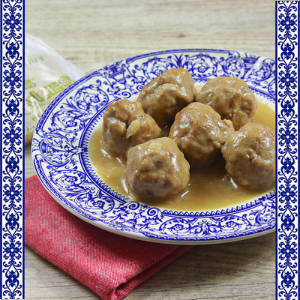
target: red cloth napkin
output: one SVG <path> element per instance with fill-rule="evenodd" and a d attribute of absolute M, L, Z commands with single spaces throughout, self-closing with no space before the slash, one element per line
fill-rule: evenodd
<path fill-rule="evenodd" d="M 37 253 L 45 258 L 84 284 L 104 299 L 114 300 L 125 298 L 132 290 L 192 247 L 160 244 L 136 240 L 117 235 L 98 228 L 76 217 L 61 206 L 50 196 L 39 181 L 36 175 L 25 180 L 25 243 Z"/>

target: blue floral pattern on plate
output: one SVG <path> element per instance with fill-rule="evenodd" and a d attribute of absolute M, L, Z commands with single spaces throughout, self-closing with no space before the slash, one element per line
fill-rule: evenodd
<path fill-rule="evenodd" d="M 127 98 L 135 98 L 146 83 L 168 69 L 182 67 L 187 69 L 194 78 L 196 86 L 202 85 L 209 79 L 219 76 L 234 76 L 244 79 L 253 92 L 275 104 L 275 62 L 270 59 L 235 51 L 200 49 L 189 49 L 185 50 L 170 50 L 137 56 L 114 63 L 85 76 L 62 92 L 48 107 L 38 123 L 32 144 L 32 157 L 39 179 L 52 196 L 67 209 L 79 217 L 103 229 L 134 238 L 163 243 L 188 244 L 215 243 L 253 237 L 274 230 L 275 222 L 276 201 L 274 191 L 259 198 L 239 206 L 213 211 L 202 211 L 196 212 L 167 210 L 149 206 L 129 200 L 117 193 L 103 182 L 94 170 L 89 157 L 89 144 L 93 133 L 101 121 L 104 111 L 110 102 Z"/>

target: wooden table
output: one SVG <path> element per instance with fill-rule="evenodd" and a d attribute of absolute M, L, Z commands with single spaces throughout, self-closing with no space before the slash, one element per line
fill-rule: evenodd
<path fill-rule="evenodd" d="M 87 73 L 124 58 L 140 54 L 161 50 L 181 48 L 208 48 L 237 50 L 251 53 L 275 59 L 275 5 L 273 1 L 214 0 L 216 1 L 184 0 L 167 1 L 157 0 L 112 0 L 108 1 L 98 0 L 27 0 L 25 29 L 29 33 L 42 39 L 64 57 L 72 62 L 85 73 Z M 130 300 L 153 299 L 275 299 L 275 232 L 258 238 L 233 243 L 195 247 L 137 288 L 126 299 Z M 25 268 L 26 292 L 26 299 L 100 299 L 97 295 L 68 275 L 26 247 L 25 252 L 26 264 Z M 26 147 L 26 178 L 35 173 L 30 156 L 30 147 Z"/>

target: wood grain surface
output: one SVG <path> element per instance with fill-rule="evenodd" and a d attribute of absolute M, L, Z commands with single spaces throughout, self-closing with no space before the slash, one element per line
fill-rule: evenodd
<path fill-rule="evenodd" d="M 99 0 L 26 0 L 25 31 L 43 40 L 65 58 L 72 62 L 86 74 L 111 63 L 135 55 L 167 49 L 206 48 L 238 50 L 275 59 L 275 1 L 255 1 L 233 0 L 198 1 L 120 0 L 103 1 Z M 275 233 L 256 238 L 233 243 L 201 246 L 196 246 L 171 264 L 132 291 L 126 300 L 154 299 L 275 299 Z M 26 247 L 25 252 L 25 299 L 100 299 L 97 295 L 68 275 Z M 30 158 L 30 145 L 26 150 L 26 177 L 36 174 Z"/>

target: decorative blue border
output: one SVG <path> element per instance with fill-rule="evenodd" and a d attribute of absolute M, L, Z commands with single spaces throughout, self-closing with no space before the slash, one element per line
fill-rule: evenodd
<path fill-rule="evenodd" d="M 24 236 L 23 232 L 24 226 L 24 208 L 23 204 L 24 172 L 24 142 L 23 138 L 24 126 L 23 112 L 24 78 L 24 67 L 23 63 L 24 51 L 24 4 L 23 0 L 3 0 L 1 8 L 2 14 L 1 41 L 1 55 L 2 59 L 1 70 L 2 81 L 1 130 L 2 147 L 1 152 L 2 161 L 1 166 L 1 196 L 2 234 L 1 238 L 2 254 L 1 268 L 2 272 L 1 299 L 24 299 Z"/>
<path fill-rule="evenodd" d="M 276 251 L 277 255 L 276 284 L 277 290 L 276 299 L 299 299 L 298 292 L 299 287 L 298 238 L 299 223 L 298 214 L 298 169 L 298 92 L 299 88 L 298 79 L 299 58 L 298 37 L 298 21 L 299 1 L 278 1 L 276 4 L 276 49 L 277 105 L 276 109 L 277 119 L 277 190 L 277 234 Z"/>

